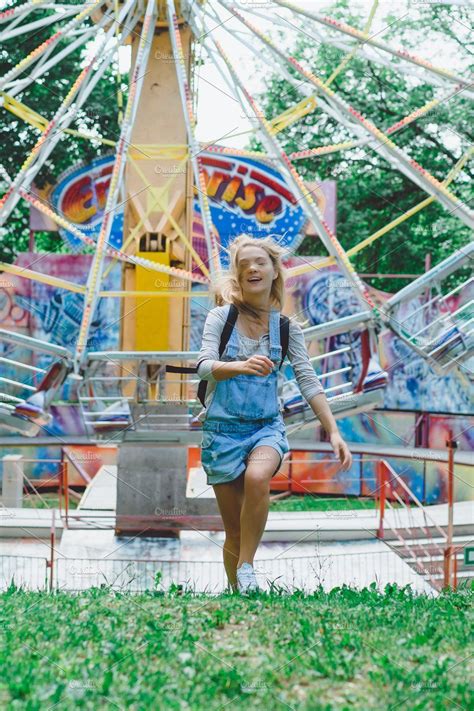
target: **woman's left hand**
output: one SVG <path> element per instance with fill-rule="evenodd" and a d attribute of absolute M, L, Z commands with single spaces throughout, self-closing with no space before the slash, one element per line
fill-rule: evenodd
<path fill-rule="evenodd" d="M 330 437 L 330 442 L 336 455 L 339 459 L 341 463 L 342 470 L 346 471 L 351 467 L 352 463 L 352 455 L 347 445 L 341 436 L 339 432 L 334 432 Z"/>

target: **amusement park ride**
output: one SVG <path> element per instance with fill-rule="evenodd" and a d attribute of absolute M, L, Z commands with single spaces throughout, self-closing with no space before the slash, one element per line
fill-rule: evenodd
<path fill-rule="evenodd" d="M 352 266 L 351 256 L 435 200 L 467 226 L 473 227 L 474 215 L 449 187 L 474 152 L 471 147 L 441 183 L 392 141 L 394 134 L 461 90 L 469 99 L 474 97 L 469 80 L 370 36 L 370 20 L 364 32 L 283 0 L 270 3 L 190 0 L 97 0 L 88 3 L 28 2 L 0 12 L 0 37 L 11 40 L 62 19 L 64 24 L 0 79 L 0 105 L 39 129 L 38 141 L 15 175 L 0 174 L 5 191 L 0 201 L 0 224 L 5 226 L 18 201 L 24 200 L 82 244 L 95 247 L 86 283 L 80 284 L 9 264 L 0 264 L 0 270 L 79 294 L 83 300 L 78 331 L 72 348 L 1 329 L 0 426 L 31 438 L 48 426 L 50 404 L 61 394 L 80 405 L 87 431 L 94 440 L 114 433 L 120 443 L 146 441 L 186 445 L 194 440 L 199 403 L 196 398 L 198 379 L 191 374 L 167 372 L 170 363 L 192 369 L 198 353 L 190 350 L 191 298 L 205 299 L 208 293 L 192 291 L 193 283 L 204 287 L 227 266 L 229 237 L 225 239 L 214 222 L 212 206 L 219 188 L 207 167 L 222 160 L 237 168 L 225 185 L 226 199 L 231 202 L 239 192 L 243 210 L 255 196 L 242 190 L 243 159 L 264 160 L 285 185 L 288 193 L 329 253 L 325 259 L 287 267 L 288 279 L 334 264 L 348 283 L 356 306 L 353 314 L 305 328 L 306 342 L 319 345 L 313 361 L 323 371 L 326 394 L 336 417 L 380 406 L 387 377 L 378 363 L 378 335 L 382 329 L 390 329 L 441 374 L 461 367 L 473 352 L 472 298 L 460 308 L 452 308 L 452 294 L 472 287 L 472 277 L 447 293 L 442 282 L 469 263 L 474 247 L 463 247 L 379 306 Z M 121 45 L 132 46 L 128 102 L 119 108 L 120 134 L 114 144 L 114 158 L 100 227 L 92 237 L 87 225 L 68 220 L 62 212 L 33 192 L 34 180 L 46 161 L 54 161 L 54 149 L 70 128 L 107 68 L 115 62 Z M 349 149 L 358 145 L 375 152 L 428 194 L 425 200 L 386 228 L 366 237 L 348 253 L 344 250 L 298 170 L 298 159 Z M 328 84 L 282 49 L 263 29 L 271 11 L 275 26 L 300 28 L 317 42 L 333 43 L 351 56 L 357 52 L 372 61 L 441 87 L 444 93 L 383 131 L 339 96 Z M 217 69 L 229 93 L 239 102 L 265 149 L 264 155 L 214 145 L 202 146 L 196 136 L 196 53 L 198 48 Z M 227 32 L 232 48 L 238 41 L 250 52 L 263 58 L 302 94 L 300 102 L 280 116 L 268 121 L 231 56 L 224 39 Z M 28 108 L 28 90 L 70 53 L 94 39 L 94 50 L 50 121 Z M 354 135 L 352 141 L 286 154 L 279 142 L 278 131 L 315 109 L 329 114 Z M 120 350 L 102 352 L 91 346 L 91 327 L 101 298 L 121 298 Z M 294 401 L 290 376 L 282 386 L 287 395 L 285 415 L 289 432 L 315 423 L 309 409 Z M 124 208 L 123 241 L 118 247 L 111 240 L 114 215 Z M 122 289 L 114 292 L 104 290 L 105 277 L 121 264 Z M 338 334 L 346 334 L 345 347 L 330 351 L 331 339 Z M 286 234 L 279 236 L 289 255 L 299 245 Z M 363 363 L 351 362 L 352 343 L 358 342 Z M 427 295 L 419 309 L 406 306 L 419 294 Z M 271 199 L 261 206 L 262 225 L 272 209 Z M 37 8 L 55 11 L 36 20 L 31 16 Z M 195 238 L 197 221 L 203 237 Z"/>

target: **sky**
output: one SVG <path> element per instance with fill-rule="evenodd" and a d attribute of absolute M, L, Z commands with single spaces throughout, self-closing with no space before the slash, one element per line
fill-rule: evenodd
<path fill-rule="evenodd" d="M 205 64 L 199 68 L 197 139 L 203 142 L 217 143 L 241 149 L 247 145 L 252 126 L 246 115 L 247 109 L 233 97 L 231 89 L 227 87 L 218 69 L 205 58 Z M 246 89 L 254 96 L 263 89 L 263 71 L 256 69 L 254 52 L 237 39 L 235 31 L 243 27 L 235 18 L 220 25 L 218 20 L 206 19 L 207 29 L 212 37 L 220 41 L 229 57 L 238 69 L 238 74 L 245 82 Z M 395 3 L 391 0 L 379 0 L 370 31 L 371 35 L 383 41 L 387 28 L 386 15 L 393 15 L 402 23 L 405 16 L 416 16 L 420 3 L 427 5 L 432 0 L 400 0 Z M 446 68 L 455 68 L 457 57 L 456 49 L 450 41 L 443 39 L 436 42 L 428 40 L 417 48 L 418 55 Z M 265 19 L 269 14 L 266 0 L 240 0 L 241 7 L 250 7 L 265 17 L 254 17 L 253 22 L 264 32 L 272 28 L 271 18 Z M 296 0 L 295 4 L 325 15 L 333 3 L 325 0 Z M 369 16 L 374 0 L 350 0 L 351 11 L 360 11 L 365 19 Z M 122 48 L 120 67 L 123 74 L 129 70 L 129 48 Z M 262 55 L 259 40 L 254 37 L 251 47 L 259 47 L 259 56 Z M 322 34 L 330 32 L 328 28 L 319 25 Z M 229 14 L 223 9 L 220 20 L 227 18 Z M 288 37 L 290 43 L 294 38 L 295 34 L 290 31 Z M 288 12 L 282 9 L 279 13 L 290 18 Z M 458 26 L 459 33 L 465 33 L 465 28 Z M 219 7 L 218 3 L 211 3 L 207 7 Z M 338 38 L 344 39 L 344 35 L 337 33 Z M 391 40 L 391 45 L 396 46 L 395 40 Z"/>
<path fill-rule="evenodd" d="M 200 140 L 207 142 L 226 137 L 220 142 L 235 147 L 244 147 L 247 143 L 251 124 L 245 117 L 245 111 L 236 101 L 229 97 L 229 90 L 223 82 L 217 69 L 208 63 L 200 72 L 201 78 L 199 85 L 199 116 L 198 132 Z M 232 56 L 239 68 L 241 77 L 245 77 L 246 87 L 254 95 L 263 89 L 262 75 L 255 71 L 255 61 L 252 51 L 240 43 L 232 40 L 223 27 L 213 31 L 213 35 L 220 36 L 228 54 Z M 411 15 L 417 13 L 416 3 L 401 2 L 393 3 L 393 0 L 380 0 L 370 30 L 371 35 L 383 41 L 387 26 L 384 18 L 389 14 L 394 15 L 402 21 L 407 12 Z M 420 46 L 416 53 L 420 56 L 446 68 L 452 67 L 455 54 L 450 42 L 446 41 L 443 48 L 443 42 L 426 42 L 424 46 Z M 324 15 L 333 3 L 320 0 L 298 0 L 297 4 Z M 374 0 L 351 0 L 350 6 L 352 11 L 360 10 L 366 19 L 369 15 Z M 263 32 L 271 27 L 271 23 L 257 17 L 254 21 Z M 330 32 L 328 28 L 320 26 L 322 33 Z M 239 26 L 238 21 L 233 21 L 235 26 Z M 260 0 L 246 0 L 250 3 Z M 345 36 L 338 33 L 340 39 Z M 395 46 L 394 39 L 390 42 Z M 408 68 L 412 65 L 406 64 Z"/>

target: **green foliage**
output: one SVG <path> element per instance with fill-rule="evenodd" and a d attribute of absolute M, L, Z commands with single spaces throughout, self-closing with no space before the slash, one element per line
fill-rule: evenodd
<path fill-rule="evenodd" d="M 305 180 L 337 180 L 338 216 L 337 235 L 345 249 L 351 248 L 425 199 L 428 195 L 394 166 L 367 146 L 355 148 L 297 161 L 296 166 Z M 435 201 L 354 256 L 351 260 L 359 273 L 423 273 L 426 252 L 430 254 L 433 266 L 469 240 L 469 229 L 451 212 Z M 331 84 L 331 88 L 350 105 L 384 131 L 401 119 L 433 99 L 447 94 L 449 84 L 444 89 L 411 77 L 411 65 L 395 59 L 394 64 L 404 69 L 404 73 L 369 61 L 359 51 Z M 469 147 L 472 140 L 472 103 L 460 92 L 392 136 L 394 143 L 441 182 Z M 454 5 L 429 4 L 410 5 L 408 12 L 385 18 L 385 31 L 376 36 L 394 46 L 422 55 L 435 42 L 439 43 L 438 65 L 444 66 L 449 56 L 449 68 L 467 77 L 469 72 L 470 45 L 462 38 L 469 28 L 468 9 Z M 279 134 L 279 140 L 287 153 L 357 139 L 351 131 L 317 107 L 314 111 Z M 316 43 L 309 33 L 312 23 L 304 21 L 287 51 L 325 82 L 345 56 L 345 52 L 333 45 Z M 273 118 L 299 101 L 304 96 L 277 72 L 266 76 L 264 94 L 259 98 L 268 119 Z M 354 14 L 354 7 L 344 0 L 325 13 L 362 29 L 367 18 Z M 472 165 L 468 163 L 449 188 L 467 204 L 470 196 L 469 183 L 473 176 Z M 305 238 L 297 253 L 303 255 L 326 255 L 325 249 L 319 240 Z M 411 280 L 369 279 L 374 287 L 390 291 L 397 291 Z M 340 38 L 344 36 L 322 26 L 321 33 Z M 262 150 L 260 142 L 253 138 L 251 148 Z M 292 68 L 291 73 L 300 85 L 303 79 Z"/>
<path fill-rule="evenodd" d="M 271 502 L 271 511 L 340 511 L 343 516 L 347 510 L 368 510 L 372 511 L 376 506 L 376 500 L 372 498 L 363 498 L 350 496 L 342 497 L 330 497 L 308 494 L 292 494 L 290 496 L 277 500 Z M 390 504 L 395 508 L 402 506 L 397 502 Z"/>
<path fill-rule="evenodd" d="M 88 55 L 87 46 L 81 45 L 15 97 L 30 108 L 49 120 L 51 120 L 84 66 L 85 59 Z M 117 100 L 117 67 L 114 62 L 106 71 L 69 127 L 76 130 L 115 141 L 119 136 Z M 62 172 L 82 160 L 89 162 L 95 158 L 111 151 L 111 147 L 97 141 L 91 141 L 64 133 L 36 177 L 34 183 L 41 187 L 48 183 L 54 183 Z M 1 113 L 0 130 L 0 159 L 10 178 L 14 178 L 40 136 L 40 131 L 5 109 L 0 108 Z M 12 262 L 17 253 L 28 250 L 29 228 L 29 205 L 21 199 L 4 226 L 0 228 L 0 260 Z M 0 51 L 0 76 L 7 72 L 67 22 L 67 18 L 3 42 Z M 36 238 L 36 251 L 65 252 L 69 251 L 58 233 L 37 233 Z M 52 14 L 53 10 L 37 7 L 20 24 L 27 24 Z M 61 39 L 55 53 L 63 49 L 71 43 L 70 39 Z M 27 76 L 35 64 L 24 70 L 20 76 Z M 85 28 L 93 23 L 87 18 L 81 26 Z M 128 86 L 124 83 L 121 88 L 125 93 Z M 19 2 L 10 2 L 10 6 L 17 6 Z"/>
<path fill-rule="evenodd" d="M 59 506 L 59 497 L 57 493 L 44 492 L 39 495 L 36 495 L 30 492 L 29 494 L 23 497 L 23 508 L 47 509 L 58 508 Z M 77 509 L 77 501 L 70 496 L 69 499 L 69 509 Z"/>
<path fill-rule="evenodd" d="M 425 198 L 425 193 L 389 163 L 369 148 L 363 147 L 300 161 L 296 165 L 305 179 L 336 179 L 338 192 L 338 236 L 345 249 L 350 248 Z M 434 265 L 469 240 L 467 228 L 438 202 L 433 203 L 354 257 L 353 262 L 358 272 L 419 273 L 424 271 L 424 256 L 429 251 Z M 383 130 L 445 91 L 410 77 L 410 64 L 398 62 L 408 75 L 367 61 L 359 52 L 330 86 L 344 99 Z M 410 4 L 408 13 L 388 16 L 381 39 L 423 55 L 423 49 L 436 42 L 440 47 L 439 65 L 445 56 L 455 71 L 468 77 L 473 46 L 469 42 L 469 9 L 461 5 Z M 394 134 L 394 141 L 439 180 L 443 179 L 472 141 L 472 107 L 460 90 L 454 97 L 408 127 Z M 86 50 L 81 46 L 16 97 L 50 120 L 83 66 Z M 116 66 L 111 65 L 70 127 L 116 141 L 118 134 L 117 85 Z M 281 133 L 280 138 L 287 152 L 353 139 L 351 131 L 318 109 Z M 304 31 L 311 23 L 304 21 L 299 31 L 280 32 L 279 41 L 323 80 L 327 79 L 345 56 L 343 51 L 330 44 L 318 44 Z M 15 176 L 40 135 L 38 131 L 3 108 L 0 126 L 0 160 L 11 177 Z M 109 151 L 110 147 L 65 133 L 35 179 L 38 186 L 55 180 L 62 171 L 82 160 L 89 161 Z M 20 201 L 4 227 L 0 228 L 0 260 L 12 262 L 17 253 L 28 250 L 28 205 Z M 5 42 L 0 50 L 0 72 L 4 74 L 65 23 L 58 22 Z M 290 86 L 280 73 L 270 74 L 264 66 L 266 90 L 262 100 L 268 118 L 274 117 L 301 99 L 303 94 Z M 340 0 L 328 14 L 362 28 L 366 18 L 357 15 L 348 0 Z M 69 251 L 57 233 L 41 233 L 36 236 L 38 251 Z M 452 185 L 453 192 L 467 203 L 472 169 L 468 163 Z M 297 252 L 302 255 L 326 254 L 320 241 L 306 238 Z M 374 286 L 388 290 L 397 290 L 406 284 L 405 280 L 371 280 Z M 53 10 L 37 7 L 23 22 L 29 22 L 50 14 Z M 343 37 L 326 28 L 322 28 L 323 35 Z M 11 0 L 7 6 L 15 7 L 21 0 Z M 251 147 L 262 148 L 255 139 Z M 66 41 L 61 39 L 60 50 L 66 46 Z M 127 86 L 124 80 L 121 87 L 126 94 Z M 295 71 L 290 73 L 301 82 Z"/>
<path fill-rule="evenodd" d="M 261 594 L 246 598 L 228 593 L 216 596 L 151 592 L 132 594 L 96 588 L 76 594 L 27 592 L 13 586 L 0 595 L 0 697 L 3 708 L 37 710 L 56 705 L 64 709 L 127 708 L 141 709 L 156 708 L 218 711 L 228 704 L 237 709 L 259 708 L 266 711 L 281 708 L 376 711 L 397 706 L 413 709 L 470 708 L 470 690 L 466 664 L 472 653 L 473 588 L 444 592 L 436 597 L 415 594 L 411 588 L 389 584 L 380 592 L 374 584 L 360 591 L 345 585 L 326 592 L 320 587 L 312 594 Z"/>

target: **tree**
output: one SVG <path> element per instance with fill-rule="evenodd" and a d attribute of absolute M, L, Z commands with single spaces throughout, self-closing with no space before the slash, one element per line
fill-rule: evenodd
<path fill-rule="evenodd" d="M 338 237 L 346 251 L 426 198 L 427 194 L 378 154 L 365 146 L 301 160 L 295 166 L 306 180 L 336 179 L 337 183 L 338 205 Z M 423 273 L 426 252 L 430 254 L 433 266 L 469 240 L 469 229 L 435 200 L 428 206 L 354 256 L 353 264 L 359 273 Z M 331 83 L 331 88 L 349 104 L 383 130 L 447 91 L 400 71 L 367 60 L 359 51 Z M 472 139 L 472 116 L 470 103 L 460 90 L 453 98 L 394 134 L 394 143 L 438 179 L 443 180 L 458 160 L 467 150 Z M 419 5 L 417 13 L 410 12 L 399 23 L 393 15 L 385 18 L 388 31 L 383 33 L 383 40 L 403 49 L 418 48 L 423 38 L 435 42 L 448 53 L 451 46 L 456 50 L 456 69 L 466 76 L 471 52 L 468 44 L 453 29 L 456 25 L 468 27 L 466 7 Z M 318 108 L 279 134 L 281 145 L 287 153 L 357 138 L 350 131 Z M 290 44 L 289 52 L 325 82 L 345 56 L 345 52 L 331 44 L 317 44 L 303 29 Z M 268 76 L 260 102 L 269 120 L 301 100 L 302 94 L 277 72 Z M 326 15 L 363 29 L 366 20 L 350 11 L 348 0 L 339 0 Z M 467 204 L 472 167 L 468 163 L 449 188 Z M 296 254 L 323 255 L 327 252 L 320 241 L 306 237 Z M 374 287 L 395 292 L 411 280 L 374 279 L 370 280 Z M 260 141 L 255 138 L 251 141 L 251 149 L 263 150 Z M 278 36 L 280 43 L 288 43 L 288 35 L 284 33 Z M 291 68 L 290 73 L 301 83 L 301 75 Z M 405 67 L 411 67 L 397 59 L 393 64 Z M 323 32 L 334 36 L 334 31 L 323 27 Z M 444 64 L 442 55 L 437 62 Z"/>
<path fill-rule="evenodd" d="M 48 119 L 52 118 L 84 65 L 84 60 L 87 55 L 87 47 L 81 46 L 64 58 L 44 75 L 15 97 L 32 109 Z M 118 139 L 117 65 L 111 64 L 92 92 L 84 108 L 78 111 L 76 119 L 70 127 L 83 132 L 107 138 L 114 141 Z M 40 136 L 40 131 L 3 108 L 0 125 L 0 160 L 10 177 L 14 177 Z M 90 141 L 65 133 L 35 178 L 35 182 L 40 188 L 49 183 L 53 183 L 64 170 L 82 160 L 88 162 L 112 149 L 98 141 Z M 29 205 L 21 199 L 4 226 L 0 228 L 0 261 L 13 262 L 16 254 L 28 250 L 29 226 Z M 0 72 L 2 76 L 50 36 L 66 22 L 58 15 L 58 22 L 5 41 L 0 51 Z M 36 250 L 50 252 L 69 252 L 68 248 L 58 233 L 36 233 Z M 56 11 L 39 7 L 31 12 L 22 25 L 52 14 Z M 55 53 L 61 51 L 71 40 L 62 39 Z M 93 21 L 87 18 L 82 26 L 90 26 Z M 21 3 L 15 1 L 8 3 L 13 8 Z M 122 91 L 126 94 L 127 84 L 122 82 Z"/>

